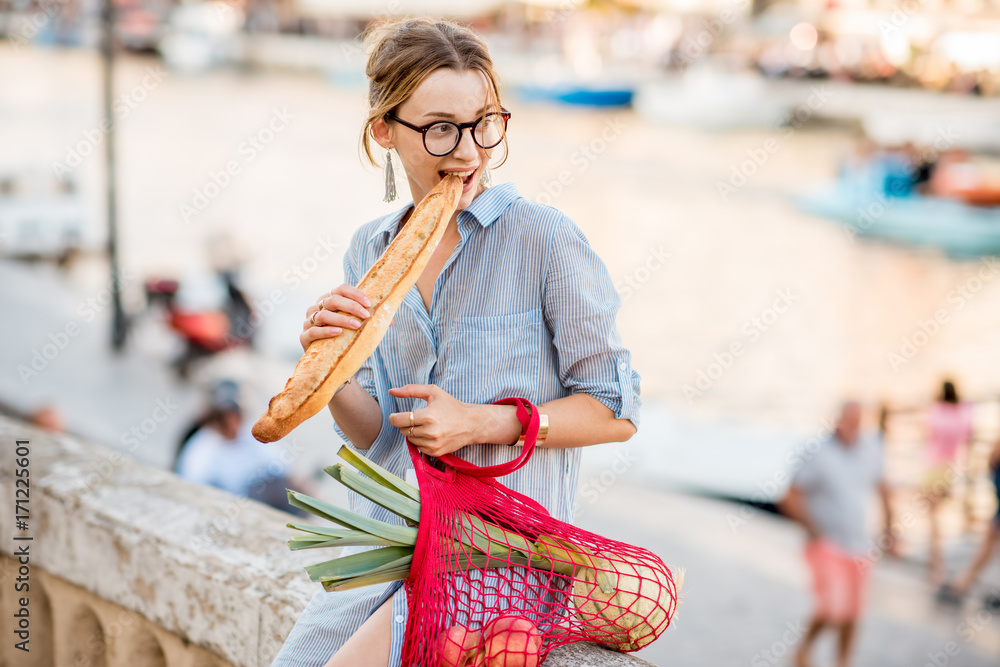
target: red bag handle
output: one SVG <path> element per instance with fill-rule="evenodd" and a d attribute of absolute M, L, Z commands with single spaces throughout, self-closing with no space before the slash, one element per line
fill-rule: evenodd
<path fill-rule="evenodd" d="M 525 429 L 525 439 L 521 454 L 511 461 L 491 466 L 481 467 L 464 460 L 452 454 L 446 454 L 436 458 L 440 461 L 457 470 L 472 476 L 481 477 L 496 477 L 506 475 L 523 467 L 530 459 L 534 451 L 540 424 L 538 408 L 532 404 L 526 399 L 518 397 L 511 397 L 494 401 L 493 404 L 517 404 L 517 417 Z"/>

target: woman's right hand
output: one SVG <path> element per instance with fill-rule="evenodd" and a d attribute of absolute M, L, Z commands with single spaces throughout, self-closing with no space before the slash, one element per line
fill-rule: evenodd
<path fill-rule="evenodd" d="M 367 308 L 371 306 L 371 301 L 363 292 L 345 282 L 323 296 L 313 305 L 308 308 L 300 337 L 300 341 L 304 352 L 314 340 L 334 337 L 343 332 L 345 328 L 356 329 L 361 326 L 361 320 L 371 315 Z M 322 302 L 323 310 L 318 306 Z"/>

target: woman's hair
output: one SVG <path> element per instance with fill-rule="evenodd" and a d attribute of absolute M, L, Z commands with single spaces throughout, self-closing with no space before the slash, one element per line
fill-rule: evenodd
<path fill-rule="evenodd" d="M 376 24 L 364 33 L 364 41 L 369 53 L 366 69 L 369 86 L 369 112 L 361 136 L 361 148 L 370 163 L 377 167 L 371 148 L 371 128 L 374 122 L 406 101 L 429 74 L 440 68 L 448 68 L 458 72 L 477 69 L 485 75 L 488 85 L 488 107 L 499 110 L 500 104 L 499 82 L 486 43 L 472 30 L 455 22 L 416 18 L 390 21 Z M 505 155 L 506 160 L 506 137 L 504 137 Z"/>
<path fill-rule="evenodd" d="M 959 403 L 959 396 L 954 383 L 950 381 L 944 381 L 942 385 L 942 390 L 941 392 L 940 401 L 953 404 Z"/>

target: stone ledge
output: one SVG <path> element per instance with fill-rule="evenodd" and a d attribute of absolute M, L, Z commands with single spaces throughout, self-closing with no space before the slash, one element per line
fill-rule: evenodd
<path fill-rule="evenodd" d="M 169 472 L 140 465 L 123 454 L 68 436 L 47 434 L 21 422 L 0 418 L 0 495 L 8 506 L 13 506 L 14 440 L 30 440 L 32 566 L 37 566 L 108 601 L 138 613 L 163 628 L 213 652 L 239 667 L 263 667 L 268 665 L 315 589 L 301 568 L 312 557 L 286 549 L 288 515 L 270 507 L 214 489 L 188 483 Z M 0 535 L 14 535 L 13 512 L 1 512 Z M 4 538 L 1 548 L 9 553 L 13 542 Z"/>
<path fill-rule="evenodd" d="M 16 649 L 9 640 L 0 645 L 0 667 L 50 667 L 54 665 L 80 667 L 234 667 L 215 654 L 195 645 L 155 624 L 137 613 L 106 601 L 38 567 L 31 567 L 30 634 L 27 653 Z M 11 618 L 19 607 L 10 588 L 0 588 L 0 611 L 4 618 Z M 0 553 L 0 571 L 14 572 L 19 564 Z"/>
<path fill-rule="evenodd" d="M 31 565 L 127 610 L 134 611 L 157 626 L 215 654 L 237 667 L 267 667 L 317 588 L 304 574 L 303 565 L 315 561 L 315 554 L 290 552 L 286 545 L 290 515 L 264 505 L 211 488 L 188 483 L 169 472 L 144 466 L 124 455 L 68 435 L 53 435 L 16 420 L 0 416 L 0 497 L 6 507 L 14 508 L 14 440 L 30 440 L 30 505 Z M 649 663 L 590 644 L 577 644 L 554 650 L 545 663 L 552 667 L 638 667 Z M 0 512 L 0 536 L 16 535 L 12 511 Z M 13 540 L 0 540 L 0 550 L 11 554 Z"/>

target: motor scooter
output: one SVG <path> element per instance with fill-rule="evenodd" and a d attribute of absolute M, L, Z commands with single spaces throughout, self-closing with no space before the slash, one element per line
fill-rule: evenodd
<path fill-rule="evenodd" d="M 182 287 L 176 279 L 160 277 L 150 277 L 143 283 L 148 309 L 161 308 L 165 313 L 167 326 L 185 342 L 185 349 L 171 364 L 181 379 L 188 379 L 193 364 L 197 361 L 231 349 L 243 347 L 253 348 L 254 328 L 251 323 L 253 309 L 247 296 L 237 283 L 235 271 L 225 270 L 217 272 L 225 287 L 225 299 L 220 309 L 194 310 L 186 309 L 178 304 L 178 293 Z"/>

